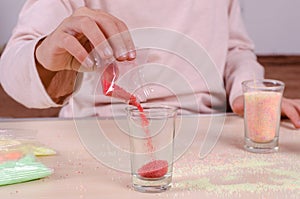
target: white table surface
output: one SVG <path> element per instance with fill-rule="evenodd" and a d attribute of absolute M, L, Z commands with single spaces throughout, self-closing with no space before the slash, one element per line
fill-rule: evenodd
<path fill-rule="evenodd" d="M 72 120 L 48 119 L 0 120 L 0 128 L 13 128 L 34 129 L 38 130 L 37 140 L 57 151 L 57 155 L 37 158 L 48 167 L 54 169 L 54 173 L 50 176 L 45 178 L 28 182 L 0 187 L 0 199 L 21 198 L 31 199 L 40 198 L 89 198 L 184 198 L 300 198 L 300 130 L 296 130 L 286 121 L 281 122 L 280 137 L 280 151 L 272 154 L 255 154 L 247 152 L 243 149 L 243 139 L 244 129 L 243 118 L 232 115 L 226 117 L 220 138 L 211 152 L 203 158 L 199 158 L 199 152 L 209 125 L 216 125 L 210 123 L 212 117 L 206 116 L 183 117 L 181 123 L 191 127 L 198 121 L 197 135 L 193 141 L 193 145 L 174 164 L 173 184 L 171 189 L 162 193 L 147 194 L 134 191 L 130 185 L 130 174 L 112 169 L 105 166 L 90 153 L 86 149 L 86 143 L 82 142 L 78 133 L 78 125 L 76 121 Z M 99 119 L 99 124 L 113 140 L 120 140 L 114 137 L 117 130 L 115 120 L 105 119 Z M 90 130 L 88 124 L 96 119 L 80 119 L 80 123 L 85 123 L 87 134 Z M 121 117 L 120 122 L 126 122 Z"/>

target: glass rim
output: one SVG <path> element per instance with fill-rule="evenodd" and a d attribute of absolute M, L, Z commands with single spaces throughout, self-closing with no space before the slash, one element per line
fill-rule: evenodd
<path fill-rule="evenodd" d="M 258 89 L 263 88 L 265 90 L 274 90 L 283 89 L 285 87 L 285 83 L 279 80 L 271 79 L 252 79 L 250 80 L 246 80 L 242 82 L 242 86 L 253 89 Z M 261 85 L 263 83 L 269 83 L 274 84 L 271 86 L 262 87 L 257 85 L 256 85 L 256 83 Z"/>
<path fill-rule="evenodd" d="M 167 110 L 168 113 L 176 112 L 178 109 L 177 107 L 168 105 L 160 104 L 141 104 L 141 108 L 142 107 L 144 111 L 147 110 L 151 109 L 153 110 L 158 109 L 162 109 Z M 125 107 L 125 109 L 127 113 L 131 113 L 140 112 L 140 109 L 139 111 L 138 107 L 131 105 L 129 105 Z"/>

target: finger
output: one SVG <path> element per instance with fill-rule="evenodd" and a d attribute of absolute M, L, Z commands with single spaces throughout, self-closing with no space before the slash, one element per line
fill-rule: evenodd
<path fill-rule="evenodd" d="M 283 97 L 282 102 L 282 107 L 286 106 L 290 105 L 288 106 L 293 106 L 298 112 L 300 115 L 300 100 L 298 99 L 292 99 Z M 283 111 L 282 115 L 285 116 L 285 114 Z"/>
<path fill-rule="evenodd" d="M 71 17 L 65 25 L 65 31 L 69 31 L 70 29 L 78 33 L 82 33 L 90 42 L 95 47 L 97 52 L 103 60 L 113 57 L 113 52 L 105 37 L 105 35 L 103 34 L 95 21 L 89 17 L 85 16 L 78 16 L 74 17 Z"/>
<path fill-rule="evenodd" d="M 282 106 L 282 110 L 283 114 L 287 116 L 291 121 L 296 128 L 300 128 L 300 117 L 299 113 L 296 108 L 296 107 L 289 103 L 283 103 Z"/>
<path fill-rule="evenodd" d="M 135 47 L 134 43 L 126 25 L 126 24 L 121 21 L 117 20 L 119 21 L 116 21 L 116 24 L 118 28 L 121 33 L 121 36 L 126 47 L 127 47 L 127 52 L 128 50 L 127 56 L 129 60 L 132 60 L 136 58 L 136 54 Z"/>
<path fill-rule="evenodd" d="M 123 61 L 128 59 L 128 54 L 127 56 L 128 51 L 126 46 L 121 35 L 117 26 L 115 22 L 111 18 L 107 17 L 100 16 L 95 18 L 98 25 L 108 39 L 108 41 L 113 49 L 114 51 L 115 56 L 118 60 Z"/>
<path fill-rule="evenodd" d="M 290 103 L 292 103 L 294 107 L 295 107 L 299 114 L 300 114 L 300 100 L 296 99 L 289 99 L 290 101 Z"/>
<path fill-rule="evenodd" d="M 102 14 L 106 16 L 115 22 L 116 25 L 118 30 L 116 31 L 118 32 L 117 35 L 121 37 L 123 42 L 125 45 L 127 53 L 127 55 L 126 55 L 128 60 L 132 60 L 136 58 L 136 54 L 135 47 L 134 43 L 127 26 L 125 23 L 116 17 L 105 12 L 102 12 Z"/>
<path fill-rule="evenodd" d="M 135 48 L 134 43 L 131 37 L 127 27 L 125 23 L 119 19 L 108 13 L 98 10 L 99 11 L 94 11 L 93 15 L 95 15 L 95 19 L 97 23 L 108 39 L 110 43 L 114 50 L 116 58 L 119 60 L 133 60 L 136 56 Z"/>
<path fill-rule="evenodd" d="M 78 71 L 80 68 L 80 66 L 81 64 L 90 69 L 92 69 L 94 66 L 94 62 L 91 58 L 86 50 L 77 39 L 73 36 L 69 34 L 63 32 L 61 42 L 59 47 L 66 50 L 70 54 L 76 59 L 78 63 L 70 62 L 69 66 L 70 66 L 69 70 L 70 69 Z"/>
<path fill-rule="evenodd" d="M 237 114 L 242 116 L 244 111 L 244 105 L 243 96 L 240 96 L 238 97 L 234 100 L 232 104 L 232 108 L 233 112 Z"/>
<path fill-rule="evenodd" d="M 121 61 L 126 59 L 131 60 L 135 58 L 134 44 L 129 34 L 128 29 L 124 22 L 120 21 L 119 19 L 108 13 L 104 12 L 100 10 L 94 10 L 83 7 L 81 8 L 77 9 L 73 16 L 87 16 L 93 19 L 97 24 L 104 35 L 109 41 L 110 46 L 113 48 L 114 54 L 117 59 Z M 127 32 L 123 37 L 121 33 L 119 32 Z"/>

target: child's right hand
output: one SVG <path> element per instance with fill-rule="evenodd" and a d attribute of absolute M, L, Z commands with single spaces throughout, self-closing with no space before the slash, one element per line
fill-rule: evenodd
<path fill-rule="evenodd" d="M 103 59 L 115 57 L 118 61 L 130 60 L 135 59 L 136 55 L 135 48 L 127 27 L 122 21 L 111 15 L 101 10 L 94 10 L 84 7 L 75 10 L 74 14 L 67 18 L 49 35 L 38 43 L 35 54 L 37 62 L 46 69 L 51 71 L 72 70 L 78 71 L 81 65 L 89 69 L 93 68 L 95 64 L 93 58 L 88 54 L 91 50 L 91 46 L 96 47 L 97 52 Z"/>

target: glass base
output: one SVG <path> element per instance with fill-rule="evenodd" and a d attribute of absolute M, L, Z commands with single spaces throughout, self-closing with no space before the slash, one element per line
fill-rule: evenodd
<path fill-rule="evenodd" d="M 277 152 L 279 150 L 278 141 L 278 137 L 275 137 L 272 141 L 268 142 L 255 142 L 250 139 L 246 137 L 245 139 L 245 143 L 244 147 L 247 151 L 255 153 L 270 153 Z"/>
<path fill-rule="evenodd" d="M 171 186 L 172 176 L 168 174 L 161 178 L 152 179 L 150 178 L 143 178 L 138 175 L 132 175 L 132 185 L 135 191 L 137 191 L 147 193 L 157 193 L 162 192 L 168 190 Z"/>

